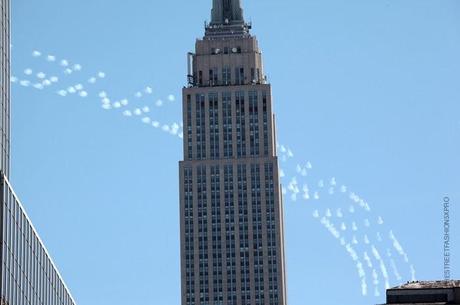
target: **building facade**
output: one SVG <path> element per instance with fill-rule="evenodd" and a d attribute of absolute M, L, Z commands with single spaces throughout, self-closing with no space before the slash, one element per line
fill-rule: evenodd
<path fill-rule="evenodd" d="M 1 275 L 0 279 L 1 305 L 72 305 L 76 304 L 33 225 L 7 179 L 4 175 L 0 180 L 0 193 L 1 199 L 0 216 L 2 220 L 2 225 L 0 229 L 0 235 L 2 240 L 1 249 Z"/>
<path fill-rule="evenodd" d="M 387 303 L 384 305 L 391 304 L 409 304 L 438 305 L 450 304 L 455 305 L 460 305 L 460 281 L 455 281 L 420 281 L 412 282 L 387 290 Z"/>
<path fill-rule="evenodd" d="M 283 208 L 280 190 L 275 135 L 275 123 L 272 106 L 271 87 L 266 80 L 263 68 L 261 51 L 256 38 L 250 34 L 251 25 L 244 21 L 240 1 L 214 0 L 211 21 L 205 28 L 205 37 L 197 40 L 194 53 L 189 53 L 188 86 L 183 89 L 184 161 L 180 161 L 181 286 L 182 292 L 182 305 L 286 305 L 286 292 L 283 215 Z"/>
<path fill-rule="evenodd" d="M 0 135 L 0 248 L 0 305 L 76 305 L 72 297 L 43 243 L 8 181 L 9 172 L 10 140 L 10 0 L 0 0 L 1 5 L 0 22 L 1 28 L 0 35 L 0 101 L 1 105 L 0 118 L 1 137 Z"/>
<path fill-rule="evenodd" d="M 1 108 L 0 117 L 0 126 L 1 130 L 0 141 L 0 171 L 8 177 L 9 177 L 10 160 L 10 57 L 10 0 L 0 0 L 1 9 L 0 16 L 0 81 L 0 104 Z"/>

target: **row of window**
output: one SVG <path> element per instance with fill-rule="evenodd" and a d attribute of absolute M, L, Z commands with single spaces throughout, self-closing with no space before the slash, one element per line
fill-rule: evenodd
<path fill-rule="evenodd" d="M 276 236 L 275 198 L 273 162 L 267 162 L 260 164 L 239 164 L 235 167 L 231 164 L 221 166 L 217 165 L 190 167 L 184 168 L 184 200 L 186 213 L 191 214 L 194 208 L 200 211 L 198 218 L 198 231 L 194 235 L 192 219 L 185 218 L 185 263 L 186 267 L 185 280 L 187 305 L 195 304 L 196 296 L 201 304 L 218 304 L 225 301 L 225 304 L 236 304 L 238 300 L 236 295 L 237 281 L 241 284 L 240 296 L 242 304 L 266 304 L 265 292 L 268 292 L 269 304 L 276 304 L 279 298 L 278 291 L 277 245 Z M 268 266 L 264 266 L 263 247 L 267 249 L 269 255 Z M 263 190 L 267 199 L 265 203 L 265 212 L 262 208 L 262 194 Z M 197 191 L 196 207 L 193 201 L 193 186 Z M 264 231 L 269 238 L 264 246 L 263 238 Z M 198 239 L 197 249 L 192 241 L 193 237 Z M 194 253 L 199 253 L 198 261 L 194 262 Z M 236 245 L 236 235 L 239 240 L 238 251 Z M 249 236 L 249 226 L 251 226 L 253 233 Z M 249 220 L 249 207 L 253 217 Z M 207 187 L 208 178 L 210 183 L 209 193 Z M 268 282 L 263 281 L 267 272 Z M 251 285 L 255 285 L 255 291 L 251 291 Z M 251 193 L 251 204 L 247 201 Z M 211 237 L 208 241 L 208 232 L 211 232 Z M 193 267 L 198 262 L 198 270 Z M 266 226 L 262 225 L 265 217 Z M 206 216 L 211 215 L 209 222 Z M 227 288 L 224 292 L 224 281 Z M 199 295 L 196 294 L 196 287 L 199 291 Z M 211 246 L 211 253 L 207 250 Z M 221 251 L 224 245 L 225 252 Z M 234 207 L 237 202 L 238 208 Z"/>
<path fill-rule="evenodd" d="M 13 192 L 9 188 L 9 186 L 4 179 L 2 182 L 3 194 L 1 205 L 3 211 L 2 228 L 1 245 L 2 249 L 1 276 L 2 278 L 1 295 L 9 304 L 28 305 L 75 305 L 71 297 L 34 230 L 33 229 L 19 203 L 14 196 Z"/>
<path fill-rule="evenodd" d="M 220 70 L 216 68 L 209 69 L 208 73 L 206 76 L 203 70 L 199 70 L 197 74 L 198 75 L 194 75 L 192 85 L 199 86 L 223 86 L 236 85 L 255 84 L 259 84 L 264 83 L 264 79 L 259 68 L 250 68 L 250 75 L 245 74 L 247 73 L 243 67 L 238 67 L 233 69 L 229 67 L 224 67 Z M 232 72 L 234 73 L 232 76 Z"/>
<path fill-rule="evenodd" d="M 268 101 L 266 92 L 248 91 L 248 102 L 244 91 L 236 91 L 232 102 L 232 93 L 224 92 L 220 94 L 213 92 L 208 94 L 206 99 L 205 94 L 196 94 L 193 103 L 191 95 L 187 95 L 185 120 L 186 132 L 185 142 L 186 152 L 185 156 L 188 160 L 195 159 L 199 160 L 253 156 L 268 156 L 272 141 L 270 135 L 270 118 Z M 205 134 L 209 129 L 209 135 Z M 219 151 L 222 146 L 223 152 Z"/>

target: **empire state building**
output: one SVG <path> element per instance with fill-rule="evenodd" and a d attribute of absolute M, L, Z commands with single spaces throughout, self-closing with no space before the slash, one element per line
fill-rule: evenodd
<path fill-rule="evenodd" d="M 211 22 L 206 25 L 204 38 L 196 40 L 195 53 L 189 53 L 188 86 L 183 89 L 184 161 L 180 161 L 181 287 L 182 305 L 286 305 L 286 293 L 283 212 L 278 170 L 278 160 L 276 155 L 275 124 L 272 106 L 271 87 L 264 74 L 261 51 L 256 38 L 250 34 L 251 25 L 245 22 L 240 0 L 213 0 Z"/>

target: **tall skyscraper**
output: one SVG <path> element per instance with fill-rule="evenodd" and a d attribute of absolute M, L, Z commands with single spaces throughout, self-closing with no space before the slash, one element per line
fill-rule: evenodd
<path fill-rule="evenodd" d="M 189 53 L 188 87 L 183 89 L 184 161 L 180 161 L 181 272 L 182 305 L 286 305 L 286 293 L 283 216 L 283 208 L 278 175 L 278 161 L 276 156 L 275 125 L 272 108 L 271 87 L 267 82 L 262 65 L 262 56 L 256 38 L 250 34 L 251 25 L 245 22 L 239 0 L 213 0 L 211 22 L 205 27 L 205 37 L 196 41 L 195 53 Z"/>
<path fill-rule="evenodd" d="M 10 108 L 10 0 L 0 0 L 1 6 L 0 20 L 1 30 L 0 44 L 1 54 L 0 64 L 1 92 L 0 98 L 1 106 L 0 120 L 1 132 L 0 144 L 1 148 L 0 157 L 0 270 L 0 305 L 76 305 L 71 295 L 39 236 L 8 181 L 9 170 Z"/>

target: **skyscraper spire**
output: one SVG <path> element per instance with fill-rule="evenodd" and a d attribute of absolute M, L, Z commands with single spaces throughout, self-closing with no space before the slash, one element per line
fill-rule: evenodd
<path fill-rule="evenodd" d="M 213 6 L 211 14 L 211 22 L 206 25 L 205 39 L 219 39 L 233 37 L 246 37 L 250 36 L 249 31 L 251 28 L 251 24 L 249 24 L 244 21 L 243 13 L 240 0 L 213 0 Z"/>
<path fill-rule="evenodd" d="M 213 7 L 211 17 L 211 25 L 215 25 L 236 24 L 234 23 L 244 24 L 243 11 L 241 7 L 241 0 L 213 0 Z"/>

